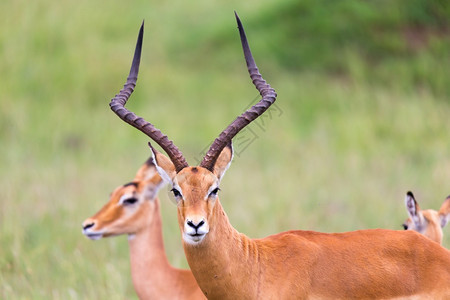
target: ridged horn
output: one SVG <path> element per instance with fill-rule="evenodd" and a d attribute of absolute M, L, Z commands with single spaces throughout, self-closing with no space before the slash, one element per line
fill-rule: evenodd
<path fill-rule="evenodd" d="M 117 114 L 122 120 L 138 129 L 148 136 L 153 140 L 160 145 L 162 149 L 166 152 L 173 163 L 177 172 L 188 166 L 187 162 L 181 152 L 168 137 L 153 125 L 137 115 L 125 108 L 125 106 L 136 85 L 140 62 L 143 38 L 144 26 L 144 22 L 142 22 L 137 40 L 136 47 L 129 75 L 123 89 L 111 100 L 110 105 L 111 110 Z"/>
<path fill-rule="evenodd" d="M 261 115 L 275 102 L 277 94 L 276 94 L 274 89 L 263 79 L 256 65 L 249 47 L 243 26 L 236 12 L 235 15 L 239 31 L 243 50 L 249 74 L 254 85 L 262 97 L 260 101 L 234 120 L 215 140 L 209 149 L 202 161 L 200 166 L 212 171 L 215 163 L 221 152 L 237 133 L 254 120 Z"/>

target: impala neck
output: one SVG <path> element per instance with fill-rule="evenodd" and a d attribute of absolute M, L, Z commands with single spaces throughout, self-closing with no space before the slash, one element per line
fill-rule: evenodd
<path fill-rule="evenodd" d="M 132 280 L 136 291 L 140 299 L 159 298 L 164 291 L 163 287 L 167 286 L 167 278 L 173 270 L 169 263 L 165 253 L 162 234 L 162 225 L 159 207 L 159 200 L 155 199 L 155 206 L 154 213 L 151 224 L 147 224 L 144 228 L 133 236 L 129 237 L 130 256 Z"/>
<path fill-rule="evenodd" d="M 218 198 L 210 218 L 211 229 L 201 244 L 195 246 L 182 242 L 188 263 L 197 281 L 207 297 L 213 299 L 221 299 L 231 294 L 254 295 L 250 298 L 258 298 L 257 291 L 259 287 L 250 285 L 245 283 L 252 282 L 259 282 L 258 278 L 249 278 L 257 276 L 253 274 L 260 274 L 258 262 L 258 251 L 256 243 L 232 227 L 220 203 Z"/>

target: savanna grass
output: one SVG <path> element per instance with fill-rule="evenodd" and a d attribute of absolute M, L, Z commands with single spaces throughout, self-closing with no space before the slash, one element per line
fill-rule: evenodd
<path fill-rule="evenodd" d="M 448 138 L 450 130 L 449 61 L 449 37 L 439 33 L 448 29 L 449 9 L 444 1 L 389 1 L 390 9 L 372 2 L 350 1 L 328 2 L 320 1 L 230 1 L 222 3 L 203 1 L 195 5 L 180 0 L 168 3 L 81 1 L 56 2 L 2 1 L 0 5 L 0 192 L 0 299 L 136 299 L 130 280 L 126 237 L 91 242 L 81 235 L 81 222 L 101 207 L 114 187 L 130 180 L 139 166 L 150 155 L 146 137 L 121 121 L 109 110 L 108 102 L 121 87 L 128 72 L 138 27 L 145 17 L 146 24 L 143 55 L 137 89 L 128 106 L 173 138 L 191 164 L 225 126 L 255 99 L 256 94 L 247 75 L 232 11 L 238 11 L 245 26 L 256 61 L 263 75 L 278 92 L 277 107 L 270 110 L 270 118 L 256 124 L 236 141 L 239 152 L 222 183 L 221 199 L 233 225 L 251 237 L 261 237 L 287 229 L 302 229 L 334 232 L 380 227 L 400 230 L 406 215 L 403 199 L 406 191 L 412 189 L 423 207 L 437 209 L 449 193 L 450 161 Z M 176 266 L 187 267 L 181 247 L 175 207 L 163 189 L 161 193 L 165 243 L 170 261 Z M 405 31 L 428 36 L 415 48 L 411 49 Z M 444 228 L 444 246 L 450 247 L 450 231 Z"/>

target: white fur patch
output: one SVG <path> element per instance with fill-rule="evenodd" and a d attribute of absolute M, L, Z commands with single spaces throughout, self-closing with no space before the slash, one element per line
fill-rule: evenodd
<path fill-rule="evenodd" d="M 408 214 L 409 215 L 417 230 L 420 232 L 424 220 L 422 215 L 420 211 L 418 211 L 414 197 L 407 194 L 405 198 L 405 204 Z"/>
<path fill-rule="evenodd" d="M 103 232 L 95 232 L 91 231 L 88 229 L 84 229 L 83 228 L 82 233 L 90 239 L 93 240 L 98 240 L 102 238 L 103 236 Z"/>
<path fill-rule="evenodd" d="M 179 194 L 180 192 L 182 198 L 184 199 L 184 196 L 180 187 L 176 182 L 173 182 L 172 187 L 178 191 L 179 191 Z"/>
<path fill-rule="evenodd" d="M 209 196 L 210 194 L 214 189 L 219 188 L 218 184 L 212 184 L 208 190 L 204 198 L 205 201 Z"/>
<path fill-rule="evenodd" d="M 187 243 L 191 245 L 195 245 L 201 242 L 209 231 L 209 226 L 207 221 L 203 218 L 199 216 L 198 216 L 194 218 L 196 224 L 200 224 L 200 221 L 204 223 L 196 229 L 188 224 L 188 222 L 192 222 L 192 219 L 186 218 L 185 222 L 184 223 L 183 236 L 183 240 Z"/>
<path fill-rule="evenodd" d="M 444 228 L 446 224 L 450 221 L 450 214 L 446 214 L 448 215 L 440 215 L 441 223 L 441 227 Z"/>
<path fill-rule="evenodd" d="M 416 207 L 414 198 L 407 194 L 405 198 L 405 204 L 408 213 L 411 218 L 415 217 L 417 212 L 416 209 L 417 209 Z"/>
<path fill-rule="evenodd" d="M 128 193 L 123 195 L 122 195 L 119 200 L 117 205 L 120 206 L 121 206 L 126 199 L 133 198 L 133 195 Z"/>
<path fill-rule="evenodd" d="M 219 179 L 219 184 L 220 182 L 220 181 L 225 174 L 226 172 L 229 168 L 230 167 L 234 157 L 234 149 L 232 145 L 231 146 L 231 158 L 227 165 L 224 169 L 222 173 L 221 174 L 218 179 Z"/>
<path fill-rule="evenodd" d="M 165 171 L 164 169 L 163 169 L 157 164 L 155 152 L 154 154 L 153 149 L 151 149 L 153 162 L 154 163 L 159 174 L 164 181 L 173 185 L 172 179 L 170 177 Z"/>
<path fill-rule="evenodd" d="M 206 235 L 207 234 L 200 236 L 192 236 L 185 233 L 183 233 L 183 238 L 184 242 L 190 245 L 196 246 L 197 245 L 201 243 Z"/>

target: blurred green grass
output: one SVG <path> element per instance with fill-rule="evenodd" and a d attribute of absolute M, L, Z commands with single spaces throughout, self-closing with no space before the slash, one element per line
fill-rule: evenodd
<path fill-rule="evenodd" d="M 194 5 L 179 1 L 166 2 L 42 1 L 7 1 L 0 2 L 0 77 L 0 299 L 135 299 L 129 273 L 127 241 L 125 237 L 92 242 L 81 236 L 81 222 L 99 209 L 115 186 L 128 181 L 149 155 L 146 137 L 121 121 L 108 108 L 109 99 L 122 87 L 129 69 L 138 28 L 143 18 L 146 22 L 144 48 L 138 87 L 129 104 L 130 108 L 154 123 L 173 139 L 192 164 L 216 135 L 255 98 L 256 93 L 248 77 L 241 51 L 233 13 L 234 8 L 240 14 L 260 70 L 279 94 L 277 105 L 263 123 L 252 124 L 240 141 L 258 136 L 238 155 L 223 181 L 221 199 L 234 227 L 252 237 L 261 237 L 287 229 L 303 229 L 335 232 L 378 227 L 399 229 L 406 216 L 403 200 L 406 190 L 413 190 L 423 208 L 438 208 L 449 193 L 450 161 L 448 138 L 450 127 L 450 70 L 449 4 L 445 1 L 294 1 L 198 2 Z M 186 268 L 174 207 L 165 189 L 161 192 L 166 246 L 171 263 Z M 445 227 L 444 246 L 450 247 L 450 231 Z"/>

